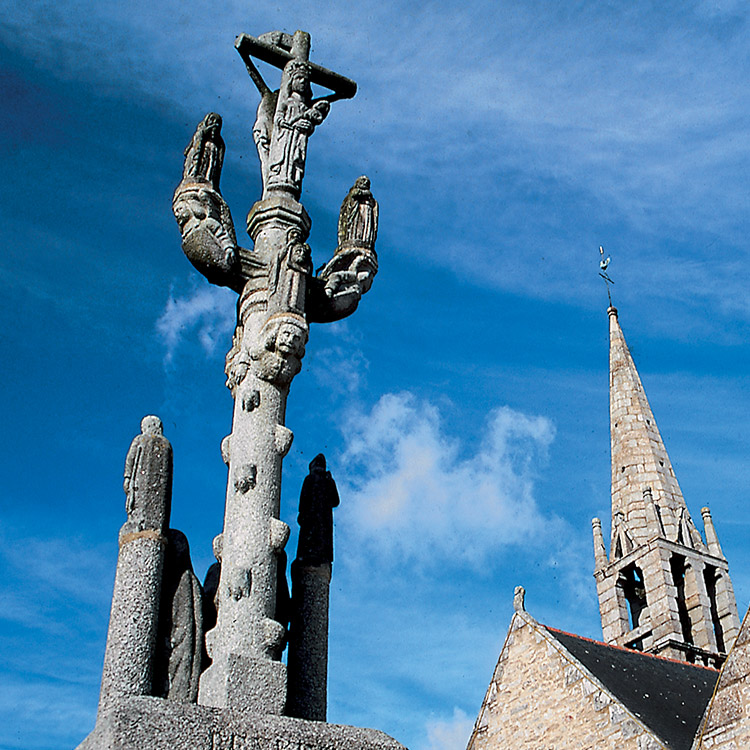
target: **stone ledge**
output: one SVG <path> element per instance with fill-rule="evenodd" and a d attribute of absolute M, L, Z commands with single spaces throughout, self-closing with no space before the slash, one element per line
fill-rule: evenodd
<path fill-rule="evenodd" d="M 92 733 L 78 746 L 77 750 L 407 750 L 404 746 L 384 733 L 377 730 L 309 721 L 280 716 L 252 714 L 171 701 L 153 697 L 138 696 L 122 700 L 100 719 Z"/>

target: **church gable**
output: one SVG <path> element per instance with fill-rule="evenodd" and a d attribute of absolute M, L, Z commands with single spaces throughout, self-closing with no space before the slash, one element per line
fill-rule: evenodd
<path fill-rule="evenodd" d="M 514 615 L 494 674 L 473 731 L 467 750 L 585 750 L 602 748 L 624 750 L 659 750 L 667 747 L 582 665 L 565 648 L 556 638 L 524 611 L 517 611 Z"/>
<path fill-rule="evenodd" d="M 739 634 L 720 675 L 716 691 L 709 705 L 703 731 L 698 735 L 694 746 L 695 750 L 736 750 L 750 747 L 750 685 L 747 680 L 750 673 L 750 609 L 744 618 Z"/>

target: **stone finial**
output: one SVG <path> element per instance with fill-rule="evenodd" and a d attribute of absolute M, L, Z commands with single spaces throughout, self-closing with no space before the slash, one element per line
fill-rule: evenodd
<path fill-rule="evenodd" d="M 608 563 L 607 555 L 603 537 L 601 521 L 599 518 L 593 518 L 591 522 L 592 526 L 595 561 L 595 569 L 598 570 Z"/>
<path fill-rule="evenodd" d="M 514 611 L 519 612 L 525 612 L 525 588 L 521 586 L 517 586 L 514 591 L 514 595 L 513 602 Z"/>
<path fill-rule="evenodd" d="M 706 542 L 710 554 L 714 556 L 723 558 L 723 554 L 711 515 L 710 509 L 707 507 L 702 507 L 701 512 L 703 519 Z"/>

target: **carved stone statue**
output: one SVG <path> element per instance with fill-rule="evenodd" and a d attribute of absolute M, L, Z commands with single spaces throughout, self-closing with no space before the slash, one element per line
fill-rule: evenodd
<path fill-rule="evenodd" d="M 208 569 L 204 580 L 203 589 L 203 624 L 204 632 L 207 632 L 213 628 L 216 623 L 218 608 L 218 592 L 221 570 L 222 548 L 223 538 L 221 533 L 213 539 L 213 550 L 216 561 Z M 204 653 L 204 659 L 208 659 L 207 653 Z"/>
<path fill-rule="evenodd" d="M 202 182 L 208 182 L 215 190 L 219 191 L 219 185 L 225 150 L 225 145 L 221 134 L 222 118 L 216 112 L 207 114 L 196 130 L 190 143 L 185 150 L 185 159 L 183 175 L 183 181 Z"/>
<path fill-rule="evenodd" d="M 154 695 L 178 701 L 193 703 L 197 701 L 198 689 L 203 657 L 203 624 L 201 587 L 193 571 L 187 539 L 183 533 L 169 528 L 165 555 L 154 669 Z"/>
<path fill-rule="evenodd" d="M 226 384 L 234 398 L 238 387 L 243 382 L 252 363 L 246 349 L 242 347 L 242 342 L 243 330 L 240 324 L 235 329 L 232 341 L 232 346 L 226 356 L 225 369 L 225 373 L 227 377 Z"/>
<path fill-rule="evenodd" d="M 156 416 L 148 415 L 141 422 L 141 434 L 135 437 L 132 442 L 126 457 L 123 488 L 126 495 L 126 510 L 128 518 L 122 533 L 126 534 L 148 530 L 165 531 L 170 516 L 173 463 L 173 457 L 171 445 L 163 435 L 162 421 Z"/>
<path fill-rule="evenodd" d="M 317 275 L 309 284 L 306 311 L 309 322 L 328 322 L 348 316 L 356 309 L 362 296 L 370 289 L 378 269 L 377 257 L 374 248 L 378 224 L 378 205 L 371 193 L 369 177 L 361 176 L 355 182 L 342 203 L 338 228 L 339 245 L 333 258 L 318 270 Z"/>
<path fill-rule="evenodd" d="M 162 422 L 158 417 L 149 414 L 141 422 L 141 433 L 133 439 L 126 457 L 123 488 L 126 495 L 127 520 L 120 529 L 118 558 L 100 692 L 99 714 L 104 715 L 121 699 L 128 696 L 154 694 L 154 657 L 157 647 L 163 571 L 171 502 L 173 457 L 171 445 L 163 435 Z"/>
<path fill-rule="evenodd" d="M 377 237 L 378 221 L 378 205 L 374 198 L 370 189 L 370 179 L 366 176 L 360 176 L 349 191 L 341 206 L 338 226 L 338 239 L 339 251 L 353 247 L 373 249 Z"/>
<path fill-rule="evenodd" d="M 221 195 L 219 185 L 225 150 L 225 144 L 220 134 L 222 119 L 217 113 L 208 113 L 198 126 L 185 152 L 183 178 L 175 193 L 173 201 L 173 212 L 181 230 L 183 250 L 193 265 L 213 283 L 237 288 L 237 281 L 234 272 L 238 261 L 236 235 L 229 207 Z"/>
<path fill-rule="evenodd" d="M 323 454 L 318 454 L 309 465 L 310 472 L 303 482 L 300 498 L 298 521 L 300 527 L 297 552 L 297 561 L 302 565 L 314 565 L 333 562 L 333 522 L 332 509 L 339 505 L 339 494 L 330 472 L 326 470 L 326 460 Z"/>
<path fill-rule="evenodd" d="M 290 530 L 280 519 L 280 482 L 282 461 L 290 449 L 293 433 L 284 425 L 289 385 L 301 368 L 311 321 L 338 320 L 353 312 L 378 268 L 373 246 L 378 210 L 365 182 L 359 181 L 348 203 L 349 213 L 342 224 L 353 243 L 338 248 L 334 260 L 315 278 L 309 244 L 310 218 L 300 202 L 308 139 L 329 113 L 331 102 L 355 95 L 356 83 L 309 60 L 310 35 L 300 30 L 291 35 L 273 31 L 256 38 L 243 34 L 234 42 L 261 97 L 252 133 L 261 161 L 263 193 L 248 214 L 246 227 L 253 244 L 252 250 L 237 246 L 231 220 L 219 191 L 219 120 L 208 117 L 201 123 L 188 151 L 183 179 L 173 201 L 187 257 L 211 282 L 228 286 L 239 293 L 235 334 L 226 362 L 227 383 L 234 400 L 232 434 L 223 444 L 222 454 L 228 468 L 223 550 L 216 591 L 217 623 L 206 635 L 206 648 L 212 662 L 201 677 L 199 696 L 201 704 L 264 713 L 282 713 L 286 696 L 286 665 L 279 660 L 286 638 L 286 590 L 284 548 Z M 278 92 L 268 87 L 253 62 L 258 59 L 282 71 Z M 314 100 L 311 86 L 321 86 L 333 93 Z"/>
<path fill-rule="evenodd" d="M 286 190 L 296 196 L 300 193 L 305 167 L 307 141 L 317 125 L 323 122 L 330 110 L 330 102 L 326 99 L 312 101 L 312 93 L 309 81 L 310 75 L 310 65 L 305 61 L 293 59 L 284 68 L 274 119 L 274 126 L 269 146 L 267 180 L 267 187 Z"/>

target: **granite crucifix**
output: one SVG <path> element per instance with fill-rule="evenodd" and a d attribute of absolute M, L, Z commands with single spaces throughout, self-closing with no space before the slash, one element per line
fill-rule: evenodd
<path fill-rule="evenodd" d="M 231 215 L 219 186 L 225 148 L 221 135 L 221 117 L 210 112 L 199 125 L 186 151 L 183 178 L 174 195 L 173 209 L 182 233 L 182 247 L 189 260 L 212 283 L 230 287 L 239 294 L 236 330 L 226 362 L 227 384 L 234 399 L 232 433 L 222 442 L 222 454 L 229 468 L 217 596 L 217 624 L 205 637 L 212 664 L 200 679 L 199 704 L 282 714 L 286 697 L 286 668 L 278 659 L 286 632 L 276 615 L 278 560 L 289 535 L 289 527 L 279 519 L 282 459 L 290 449 L 293 433 L 284 425 L 287 396 L 294 376 L 300 371 L 311 322 L 331 322 L 352 314 L 378 271 L 374 247 L 379 211 L 367 177 L 359 177 L 341 205 L 337 245 L 334 257 L 314 274 L 310 248 L 306 243 L 312 221 L 300 202 L 308 139 L 329 114 L 331 102 L 356 94 L 356 83 L 309 61 L 310 35 L 298 30 L 293 36 L 275 31 L 256 38 L 242 34 L 235 44 L 261 96 L 253 132 L 261 164 L 263 196 L 250 210 L 246 226 L 254 246 L 252 250 L 238 246 Z M 269 89 L 253 62 L 253 57 L 282 70 L 279 90 Z M 333 94 L 313 100 L 311 83 L 329 88 Z"/>

